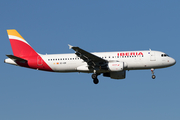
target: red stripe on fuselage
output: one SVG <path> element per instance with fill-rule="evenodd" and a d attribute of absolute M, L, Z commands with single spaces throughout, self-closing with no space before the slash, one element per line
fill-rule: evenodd
<path fill-rule="evenodd" d="M 23 59 L 27 60 L 29 62 L 20 61 L 16 61 L 17 64 L 23 67 L 26 67 L 34 69 L 49 71 L 53 71 L 42 58 L 30 45 L 22 41 L 18 40 L 10 39 L 10 41 L 14 55 Z"/>

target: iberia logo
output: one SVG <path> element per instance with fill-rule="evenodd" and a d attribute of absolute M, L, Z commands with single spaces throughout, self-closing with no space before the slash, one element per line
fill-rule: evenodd
<path fill-rule="evenodd" d="M 125 53 L 117 53 L 117 56 L 132 56 L 143 55 L 143 53 L 141 52 L 127 52 Z"/>

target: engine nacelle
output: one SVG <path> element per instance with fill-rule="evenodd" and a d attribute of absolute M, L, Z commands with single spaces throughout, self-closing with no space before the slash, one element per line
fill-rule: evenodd
<path fill-rule="evenodd" d="M 108 65 L 109 70 L 114 72 L 117 71 L 123 71 L 124 67 L 124 62 L 109 62 Z"/>
<path fill-rule="evenodd" d="M 103 73 L 103 76 L 107 77 L 111 77 L 113 79 L 124 79 L 126 76 L 126 71 L 125 70 L 120 72 L 115 72 Z"/>

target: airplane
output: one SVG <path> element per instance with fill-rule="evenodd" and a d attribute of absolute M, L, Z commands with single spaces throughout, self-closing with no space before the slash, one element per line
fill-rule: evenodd
<path fill-rule="evenodd" d="M 43 55 L 36 52 L 20 34 L 14 29 L 8 29 L 7 31 L 8 35 L 11 45 L 13 51 L 13 55 L 6 55 L 8 58 L 4 60 L 4 62 L 10 64 L 23 67 L 46 71 L 55 72 L 60 72 L 64 73 L 69 72 L 73 72 L 92 73 L 92 77 L 94 84 L 98 84 L 100 82 L 99 81 L 97 77 L 101 74 L 105 77 L 109 77 L 112 79 L 125 79 L 127 70 L 139 70 L 150 69 L 152 74 L 152 79 L 155 79 L 156 77 L 154 74 L 154 70 L 156 69 L 168 67 L 172 66 L 176 63 L 175 59 L 174 59 L 163 52 L 150 50 L 132 51 L 105 52 L 97 52 L 91 53 L 84 50 L 78 47 L 75 47 L 71 45 L 69 45 L 69 49 L 72 49 L 76 52 L 72 54 L 47 54 Z"/>

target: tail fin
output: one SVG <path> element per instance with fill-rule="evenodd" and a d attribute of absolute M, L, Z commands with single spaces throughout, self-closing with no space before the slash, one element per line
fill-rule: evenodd
<path fill-rule="evenodd" d="M 36 52 L 27 42 L 15 29 L 9 29 L 11 30 L 7 30 L 8 36 L 10 41 L 14 56 L 16 56 L 22 58 L 28 56 L 36 56 L 37 54 Z"/>

